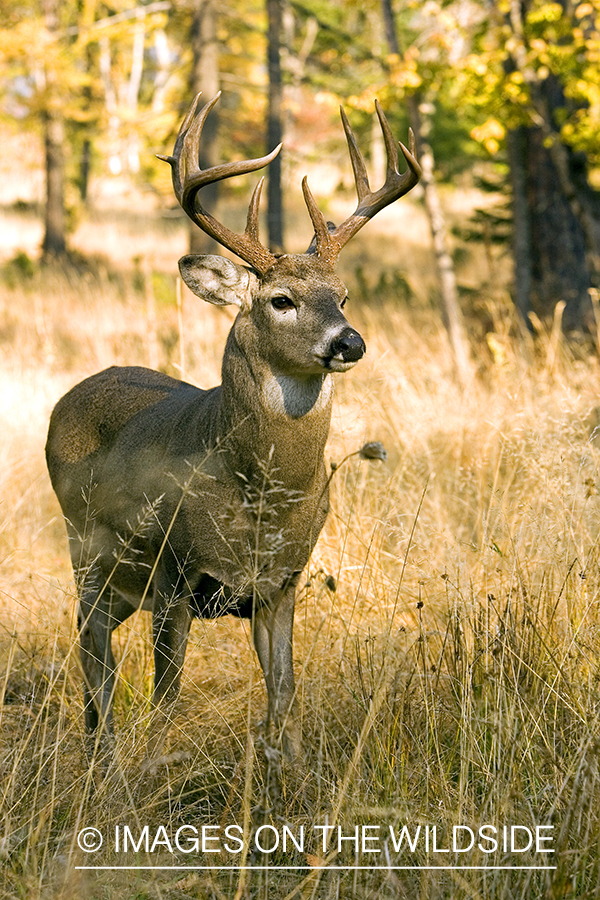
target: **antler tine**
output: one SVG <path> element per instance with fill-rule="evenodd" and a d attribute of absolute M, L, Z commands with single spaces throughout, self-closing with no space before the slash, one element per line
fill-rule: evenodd
<path fill-rule="evenodd" d="M 370 193 L 370 185 L 365 163 L 352 130 L 344 109 L 340 105 L 340 112 L 348 146 L 353 170 L 358 199 L 361 201 Z"/>
<path fill-rule="evenodd" d="M 184 168 L 187 155 L 183 153 L 190 126 L 196 113 L 201 97 L 201 91 L 195 97 L 190 108 L 185 116 L 178 132 L 174 148 L 173 155 L 156 154 L 158 158 L 169 163 L 172 169 L 172 177 L 174 189 L 177 199 L 181 204 L 182 198 L 182 189 L 185 173 Z M 222 92 L 218 92 L 213 101 L 205 106 L 201 112 L 201 120 L 200 133 L 198 134 L 196 159 L 200 158 L 198 150 L 201 131 L 207 114 L 219 99 Z"/>
<path fill-rule="evenodd" d="M 416 158 L 416 142 L 414 133 L 411 127 L 409 129 L 409 148 L 408 150 L 400 140 L 399 144 L 408 167 L 412 175 L 411 181 L 414 181 L 407 190 L 410 190 L 420 179 L 422 174 L 422 170 Z"/>
<path fill-rule="evenodd" d="M 203 183 L 203 179 L 214 180 L 209 177 L 210 169 L 203 172 L 200 168 L 200 143 L 203 129 L 207 116 L 217 103 L 221 95 L 220 90 L 212 100 L 205 104 L 197 115 L 196 114 L 200 99 L 200 92 L 195 98 L 190 109 L 183 122 L 176 142 L 174 154 L 177 158 L 178 164 L 178 171 L 182 194 L 178 199 L 183 205 L 190 190 L 199 189 Z"/>
<path fill-rule="evenodd" d="M 315 252 L 320 257 L 325 256 L 330 244 L 330 234 L 327 222 L 323 214 L 319 208 L 313 195 L 308 185 L 307 175 L 303 177 L 302 184 L 303 195 L 313 225 L 316 241 L 316 247 Z"/>
<path fill-rule="evenodd" d="M 245 234 L 252 239 L 259 240 L 259 209 L 263 186 L 266 178 L 264 176 L 260 178 L 253 192 L 249 206 Z"/>
<path fill-rule="evenodd" d="M 254 192 L 250 203 L 247 226 L 243 235 L 236 234 L 217 221 L 202 207 L 197 198 L 198 191 L 206 185 L 237 175 L 253 172 L 268 165 L 281 150 L 281 144 L 265 157 L 217 165 L 203 170 L 200 166 L 200 140 L 206 118 L 220 98 L 220 92 L 197 113 L 200 95 L 197 95 L 179 130 L 172 156 L 159 156 L 171 165 L 174 191 L 181 206 L 186 213 L 203 231 L 244 260 L 259 272 L 264 274 L 276 261 L 276 256 L 260 243 L 258 236 L 258 209 L 263 180 Z"/>
<path fill-rule="evenodd" d="M 386 183 L 399 174 L 399 156 L 396 141 L 393 135 L 388 121 L 377 99 L 375 103 L 376 112 L 379 120 L 383 135 L 386 152 L 387 163 L 386 170 Z"/>
<path fill-rule="evenodd" d="M 400 141 L 397 145 L 388 122 L 377 100 L 376 109 L 382 130 L 387 157 L 386 178 L 383 187 L 376 192 L 371 191 L 364 161 L 345 113 L 341 110 L 342 120 L 350 154 L 358 198 L 358 204 L 354 213 L 332 231 L 328 231 L 326 222 L 308 189 L 304 190 L 305 200 L 315 229 L 316 241 L 316 252 L 319 257 L 334 265 L 340 252 L 345 245 L 365 224 L 381 210 L 405 194 L 415 186 L 421 177 L 422 172 L 415 155 L 416 146 L 413 131 L 409 130 L 409 151 Z M 399 160 L 398 145 L 402 152 L 407 168 L 403 174 L 399 174 Z"/>

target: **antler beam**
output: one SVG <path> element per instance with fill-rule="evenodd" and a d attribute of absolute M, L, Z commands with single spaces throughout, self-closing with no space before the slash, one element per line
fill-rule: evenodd
<path fill-rule="evenodd" d="M 259 235 L 258 213 L 264 177 L 260 180 L 254 191 L 249 208 L 246 228 L 243 234 L 233 232 L 219 222 L 202 207 L 197 196 L 200 189 L 207 185 L 230 177 L 255 171 L 267 166 L 281 150 L 281 144 L 269 154 L 260 158 L 217 165 L 204 170 L 200 168 L 199 157 L 201 135 L 206 118 L 221 97 L 221 91 L 197 113 L 201 94 L 197 95 L 180 128 L 172 156 L 158 156 L 171 165 L 174 191 L 181 206 L 188 216 L 206 233 L 238 256 L 263 275 L 276 261 L 276 256 L 260 243 Z"/>

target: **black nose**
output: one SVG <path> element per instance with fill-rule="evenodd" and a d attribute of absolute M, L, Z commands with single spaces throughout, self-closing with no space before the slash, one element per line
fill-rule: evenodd
<path fill-rule="evenodd" d="M 341 356 L 344 362 L 353 362 L 361 359 L 366 351 L 366 346 L 360 334 L 351 328 L 345 328 L 332 342 L 330 351 L 332 357 L 336 357 Z"/>

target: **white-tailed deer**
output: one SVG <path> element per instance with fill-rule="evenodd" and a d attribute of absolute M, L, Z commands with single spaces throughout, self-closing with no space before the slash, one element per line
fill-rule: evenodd
<path fill-rule="evenodd" d="M 365 353 L 364 341 L 341 312 L 348 292 L 333 270 L 340 250 L 372 216 L 415 186 L 420 175 L 411 133 L 409 150 L 399 144 L 408 169 L 400 175 L 398 148 L 381 108 L 377 107 L 387 151 L 386 185 L 372 193 L 364 162 L 343 110 L 342 115 L 359 199 L 356 211 L 337 228 L 329 227 L 304 180 L 303 191 L 316 236 L 307 254 L 276 256 L 259 242 L 258 215 L 262 178 L 251 199 L 245 233 L 237 236 L 201 207 L 197 194 L 205 184 L 265 167 L 281 148 L 262 158 L 199 169 L 199 144 L 204 120 L 218 99 L 218 95 L 198 113 L 198 96 L 183 121 L 170 162 L 177 199 L 194 223 L 247 263 L 246 267 L 219 256 L 184 256 L 179 263 L 182 278 L 196 295 L 216 305 L 233 304 L 240 308 L 225 345 L 221 385 L 206 391 L 147 368 L 114 366 L 79 383 L 58 402 L 51 417 L 46 453 L 52 483 L 65 517 L 79 598 L 79 630 L 87 731 L 111 739 L 115 663 L 111 648 L 111 632 L 138 608 L 153 611 L 155 675 L 154 703 L 167 721 L 170 702 L 177 697 L 191 619 L 229 614 L 251 619 L 253 638 L 268 689 L 267 721 L 283 737 L 284 751 L 293 756 L 300 748 L 293 712 L 294 687 L 292 641 L 295 587 L 325 521 L 329 504 L 324 449 L 330 425 L 332 373 L 349 370 Z"/>

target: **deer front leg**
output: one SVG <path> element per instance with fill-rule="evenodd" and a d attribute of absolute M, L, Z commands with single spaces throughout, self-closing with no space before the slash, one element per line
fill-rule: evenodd
<path fill-rule="evenodd" d="M 78 624 L 80 644 L 80 656 L 84 678 L 84 709 L 88 755 L 91 759 L 98 750 L 104 751 L 111 748 L 113 736 L 113 719 L 112 710 L 115 676 L 115 662 L 111 645 L 112 631 L 135 611 L 130 603 L 119 597 L 109 588 L 100 589 L 97 575 L 91 570 L 85 577 L 81 586 L 78 614 Z"/>
<path fill-rule="evenodd" d="M 281 592 L 272 605 L 264 605 L 255 610 L 253 621 L 253 639 L 266 682 L 268 700 L 267 715 L 267 733 L 274 729 L 276 742 L 281 743 L 285 757 L 293 760 L 301 755 L 301 738 L 299 726 L 294 713 L 293 705 L 295 688 L 294 681 L 292 644 L 293 640 L 293 624 L 295 597 L 295 584 Z"/>
<path fill-rule="evenodd" d="M 187 596 L 167 595 L 161 591 L 157 591 L 154 604 L 153 617 L 154 654 L 155 671 L 153 701 L 154 710 L 152 723 L 147 749 L 148 759 L 156 759 L 161 753 L 171 723 L 173 708 L 179 693 L 181 677 L 191 621 Z"/>

